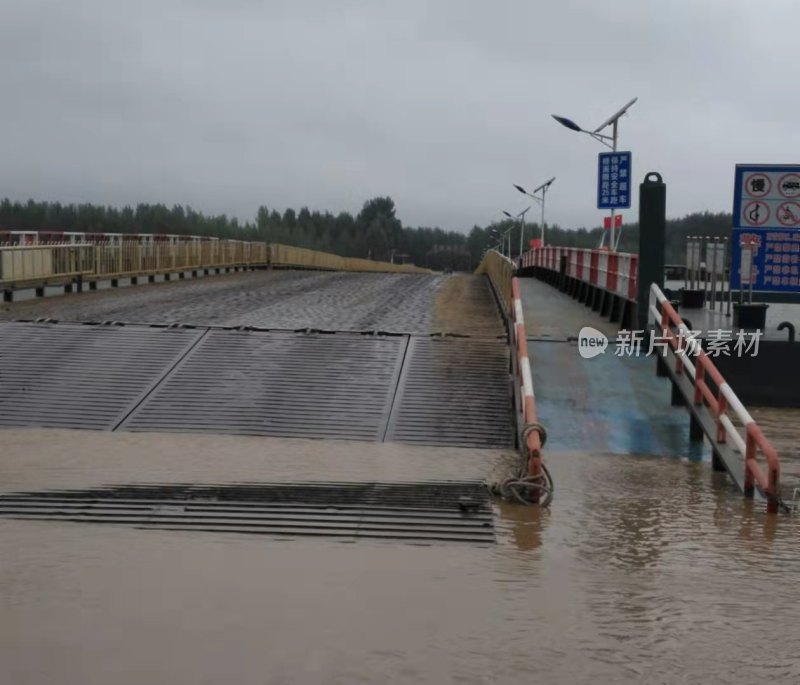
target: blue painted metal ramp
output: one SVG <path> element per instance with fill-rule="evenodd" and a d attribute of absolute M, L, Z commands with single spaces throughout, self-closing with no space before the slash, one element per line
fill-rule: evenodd
<path fill-rule="evenodd" d="M 684 408 L 671 406 L 671 389 L 669 380 L 656 376 L 655 358 L 615 356 L 612 342 L 604 354 L 586 360 L 579 355 L 577 342 L 531 340 L 532 370 L 540 420 L 548 429 L 547 451 L 582 451 L 619 454 L 649 454 L 666 456 L 702 458 L 702 444 L 689 441 L 689 422 Z"/>
<path fill-rule="evenodd" d="M 652 357 L 620 357 L 615 355 L 614 337 L 617 325 L 544 282 L 531 278 L 520 278 L 519 283 L 523 306 L 539 418 L 548 430 L 547 452 L 578 451 L 593 453 L 638 454 L 701 458 L 703 453 L 702 443 L 690 442 L 688 417 L 684 408 L 671 406 L 671 382 L 656 375 L 656 359 Z M 591 326 L 608 336 L 610 341 L 605 353 L 591 359 L 583 359 L 578 352 L 577 336 L 583 326 Z"/>

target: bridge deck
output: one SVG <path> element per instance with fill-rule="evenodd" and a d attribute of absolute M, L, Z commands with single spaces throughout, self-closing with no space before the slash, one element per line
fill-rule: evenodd
<path fill-rule="evenodd" d="M 604 354 L 587 360 L 580 356 L 576 340 L 582 326 L 591 326 L 611 338 L 619 327 L 595 313 L 589 308 L 549 285 L 533 278 L 520 278 L 519 282 L 540 420 L 548 429 L 547 451 L 579 451 L 625 454 L 652 454 L 701 458 L 703 454 L 702 445 L 689 444 L 689 422 L 685 410 L 670 406 L 670 382 L 657 376 L 653 358 L 616 356 L 614 343 L 610 343 Z"/>
<path fill-rule="evenodd" d="M 0 425 L 143 431 L 171 431 L 404 442 L 491 448 L 514 446 L 513 418 L 507 375 L 509 353 L 501 318 L 485 279 L 469 276 L 438 276 L 293 272 L 260 272 L 213 279 L 77 295 L 6 306 L 5 318 L 55 318 L 78 323 L 0 322 Z M 128 322 L 123 325 L 85 325 L 97 321 Z M 457 333 L 460 337 L 431 337 L 439 333 Z M 232 330 L 228 327 L 258 327 L 254 330 Z"/>
<path fill-rule="evenodd" d="M 525 321 L 526 332 L 529 337 L 549 337 L 563 339 L 570 337 L 576 338 L 583 326 L 592 326 L 608 336 L 614 336 L 619 326 L 595 314 L 589 309 L 566 294 L 535 278 L 518 278 L 520 293 L 523 304 L 523 313 Z"/>
<path fill-rule="evenodd" d="M 147 324 L 184 324 L 198 326 L 248 326 L 260 328 L 297 330 L 309 328 L 334 331 L 381 331 L 409 334 L 452 333 L 471 336 L 496 337 L 504 334 L 502 321 L 485 279 L 463 275 L 410 275 L 277 270 L 240 273 L 203 279 L 118 288 L 0 305 L 0 320 L 32 320 L 44 318 L 75 322 L 96 322 L 111 321 Z"/>
<path fill-rule="evenodd" d="M 531 345 L 534 383 L 540 420 L 548 428 L 548 451 L 581 451 L 623 454 L 650 454 L 701 459 L 703 455 L 702 444 L 689 443 L 689 419 L 683 407 L 671 407 L 669 381 L 656 375 L 654 359 L 642 357 L 617 357 L 611 348 L 603 355 L 590 359 L 581 358 L 574 342 L 533 341 Z"/>
<path fill-rule="evenodd" d="M 513 446 L 512 414 L 507 382 L 508 347 L 503 339 L 432 338 L 427 336 L 305 333 L 285 331 L 250 331 L 9 322 L 0 325 L 0 426 L 201 432 L 405 442 L 483 447 Z"/>

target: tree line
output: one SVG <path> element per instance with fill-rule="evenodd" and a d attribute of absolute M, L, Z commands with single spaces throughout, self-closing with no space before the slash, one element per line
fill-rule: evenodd
<path fill-rule="evenodd" d="M 479 263 L 486 249 L 499 244 L 500 236 L 510 230 L 513 257 L 519 253 L 520 225 L 508 219 L 483 227 L 476 225 L 468 234 L 431 227 L 407 227 L 397 218 L 395 205 L 391 197 L 378 197 L 366 201 L 356 216 L 346 212 L 335 214 L 307 209 L 278 211 L 261 205 L 252 221 L 240 222 L 236 217 L 206 215 L 189 207 L 142 204 L 120 208 L 90 204 L 65 204 L 30 200 L 25 203 L 5 199 L 0 202 L 0 230 L 47 230 L 72 232 L 154 233 L 209 236 L 231 239 L 277 242 L 349 256 L 410 263 L 434 269 L 471 270 Z M 684 260 L 686 237 L 690 235 L 726 236 L 730 234 L 731 214 L 703 212 L 667 221 L 666 239 L 667 263 L 680 263 Z M 600 243 L 601 228 L 566 229 L 555 224 L 546 226 L 546 244 L 579 247 L 596 247 Z M 638 223 L 623 227 L 619 250 L 634 252 L 638 250 L 639 236 Z M 529 240 L 540 236 L 540 226 L 534 222 L 524 226 L 523 242 L 526 248 Z"/>

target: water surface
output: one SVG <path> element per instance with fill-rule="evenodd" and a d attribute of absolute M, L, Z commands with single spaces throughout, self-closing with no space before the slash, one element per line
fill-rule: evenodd
<path fill-rule="evenodd" d="M 157 531 L 50 522 L 0 521 L 0 682 L 17 684 L 264 683 L 729 683 L 800 682 L 800 570 L 797 519 L 767 517 L 762 505 L 748 506 L 723 477 L 704 464 L 676 459 L 564 452 L 548 459 L 558 490 L 549 512 L 503 504 L 497 508 L 498 544 L 489 547 L 449 544 L 422 546 L 365 541 L 349 544 L 319 539 L 274 539 L 238 535 Z M 292 479 L 316 471 L 322 479 L 359 480 L 470 477 L 489 472 L 509 455 L 380 444 L 281 440 L 53 431 L 8 431 L 0 471 L 6 490 L 148 480 L 161 482 Z"/>

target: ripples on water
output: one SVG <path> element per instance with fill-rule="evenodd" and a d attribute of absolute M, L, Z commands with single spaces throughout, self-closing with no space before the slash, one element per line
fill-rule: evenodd
<path fill-rule="evenodd" d="M 763 504 L 744 503 L 722 475 L 711 473 L 707 465 L 674 460 L 643 458 L 561 456 L 550 466 L 561 486 L 553 512 L 525 512 L 532 517 L 527 526 L 503 516 L 503 529 L 519 549 L 501 555 L 508 579 L 520 573 L 519 590 L 533 604 L 538 596 L 556 594 L 555 602 L 574 616 L 567 631 L 555 633 L 569 655 L 558 664 L 550 662 L 545 671 L 562 682 L 751 683 L 766 678 L 788 683 L 800 681 L 800 652 L 796 646 L 800 637 L 800 573 L 797 519 L 766 516 Z M 535 590 L 520 579 L 524 569 L 536 568 Z M 534 563 L 521 550 L 539 544 Z"/>
<path fill-rule="evenodd" d="M 399 682 L 470 683 L 713 683 L 800 682 L 800 568 L 797 519 L 767 517 L 761 504 L 750 506 L 709 465 L 663 459 L 560 454 L 549 459 L 558 490 L 550 512 L 501 504 L 498 508 L 498 546 L 487 548 L 452 545 L 433 547 L 366 542 L 345 544 L 322 540 L 279 540 L 207 534 L 107 529 L 100 526 L 0 521 L 0 666 L 2 683 L 353 683 Z"/>

